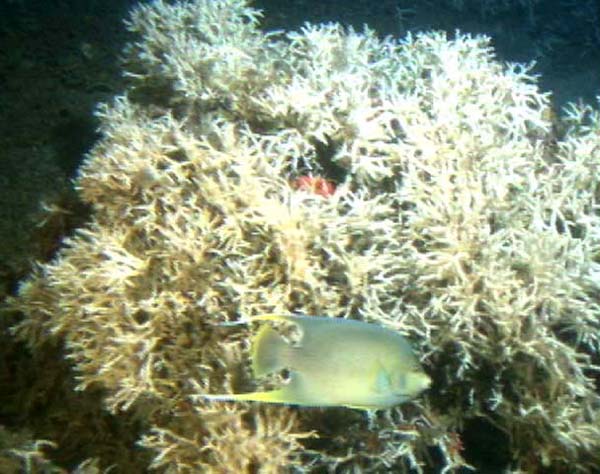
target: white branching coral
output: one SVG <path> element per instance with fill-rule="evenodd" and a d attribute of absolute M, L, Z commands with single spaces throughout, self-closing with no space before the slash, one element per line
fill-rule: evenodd
<path fill-rule="evenodd" d="M 185 3 L 156 2 L 136 8 L 128 25 L 139 38 L 124 53 L 130 84 L 124 93 L 99 109 L 102 138 L 87 158 L 75 183 L 83 200 L 93 207 L 92 221 L 66 242 L 59 255 L 24 283 L 14 304 L 26 315 L 15 331 L 34 348 L 51 338 L 63 341 L 82 390 L 94 385 L 103 386 L 108 410 L 134 412 L 146 431 L 139 444 L 154 452 L 153 468 L 170 472 L 222 472 L 224 463 L 236 472 L 277 472 L 285 465 L 295 472 L 339 468 L 341 472 L 424 471 L 433 449 L 446 470 L 466 465 L 458 432 L 475 419 L 499 428 L 512 470 L 568 467 L 582 472 L 599 461 L 600 405 L 597 382 L 600 318 L 600 219 L 599 214 L 600 118 L 594 107 L 571 106 L 562 122 L 552 118 L 549 95 L 540 93 L 528 66 L 498 64 L 486 37 L 435 33 L 381 40 L 371 31 L 358 32 L 335 25 L 306 26 L 296 33 L 263 34 L 258 28 L 259 14 L 241 0 L 198 0 Z M 357 413 L 273 407 L 206 405 L 197 394 L 252 387 L 247 363 L 249 330 L 218 324 L 262 312 L 295 312 L 372 320 L 410 335 L 435 383 L 424 399 L 366 420 Z M 337 182 L 334 194 L 318 195 L 294 185 L 297 179 L 313 176 Z"/>

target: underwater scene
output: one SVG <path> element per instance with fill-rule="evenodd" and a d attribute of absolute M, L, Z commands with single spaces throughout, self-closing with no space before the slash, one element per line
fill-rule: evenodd
<path fill-rule="evenodd" d="M 595 0 L 256 0 L 4 0 L 0 5 L 0 209 L 0 474 L 305 474 L 452 473 L 543 474 L 600 473 L 600 4 Z"/>

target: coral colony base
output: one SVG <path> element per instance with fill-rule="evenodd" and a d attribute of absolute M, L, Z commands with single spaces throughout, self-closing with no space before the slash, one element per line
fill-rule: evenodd
<path fill-rule="evenodd" d="M 548 95 L 540 93 L 527 66 L 497 63 L 487 37 L 430 32 L 398 39 L 380 39 L 369 29 L 359 32 L 336 24 L 306 25 L 298 32 L 264 34 L 259 28 L 260 14 L 241 0 L 199 0 L 170 4 L 159 0 L 135 8 L 127 25 L 137 38 L 124 52 L 128 89 L 98 110 L 102 137 L 82 165 L 75 183 L 82 199 L 93 207 L 92 220 L 67 241 L 54 260 L 41 266 L 21 287 L 13 305 L 25 315 L 14 332 L 34 350 L 60 341 L 76 374 L 77 390 L 101 388 L 106 409 L 120 416 L 134 417 L 143 433 L 137 444 L 152 455 L 151 468 L 168 473 L 385 472 L 430 472 L 467 466 L 460 438 L 475 424 L 491 431 L 506 472 L 585 472 L 600 462 L 600 398 L 598 394 L 600 255 L 599 211 L 600 114 L 589 106 L 570 106 L 559 120 L 552 115 Z M 276 387 L 283 375 L 255 380 L 250 371 L 251 326 L 222 326 L 264 313 L 325 315 L 374 323 L 407 336 L 433 386 L 415 400 L 375 413 L 369 422 L 362 412 L 346 408 L 313 408 L 204 400 L 206 394 L 263 391 Z"/>

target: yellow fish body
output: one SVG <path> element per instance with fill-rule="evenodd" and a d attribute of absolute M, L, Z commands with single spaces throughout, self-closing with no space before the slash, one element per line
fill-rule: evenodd
<path fill-rule="evenodd" d="M 430 386 L 431 380 L 423 371 L 407 340 L 397 332 L 376 325 L 358 321 L 326 317 L 266 314 L 251 318 L 247 322 L 259 320 L 281 321 L 294 324 L 299 328 L 301 335 L 297 344 L 290 344 L 268 324 L 262 326 L 254 340 L 252 352 L 252 366 L 254 374 L 258 377 L 288 369 L 290 374 L 290 381 L 278 390 L 240 394 L 204 395 L 209 400 L 257 401 L 308 406 L 343 406 L 367 410 L 387 408 L 411 399 Z"/>

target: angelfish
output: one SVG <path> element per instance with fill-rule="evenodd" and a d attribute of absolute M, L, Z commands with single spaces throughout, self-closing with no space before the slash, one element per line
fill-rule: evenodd
<path fill-rule="evenodd" d="M 254 339 L 252 347 L 252 368 L 255 376 L 260 377 L 287 369 L 289 373 L 289 381 L 277 390 L 237 394 L 203 395 L 210 400 L 250 401 L 324 407 L 339 406 L 368 410 L 384 409 L 412 399 L 430 386 L 431 380 L 417 360 L 408 341 L 398 332 L 373 324 L 354 320 L 326 317 L 291 315 L 263 314 L 241 321 L 280 321 L 296 325 L 300 332 L 299 339 L 291 344 L 269 324 L 263 324 Z"/>

